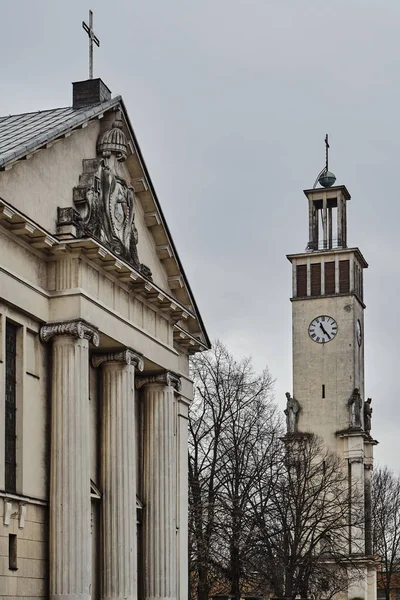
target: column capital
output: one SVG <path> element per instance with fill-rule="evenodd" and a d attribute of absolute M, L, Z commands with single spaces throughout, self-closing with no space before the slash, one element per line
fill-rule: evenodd
<path fill-rule="evenodd" d="M 362 456 L 350 456 L 348 459 L 349 463 L 352 464 L 363 463 L 364 461 L 364 457 Z"/>
<path fill-rule="evenodd" d="M 92 366 L 96 368 L 106 363 L 122 363 L 128 365 L 134 364 L 134 365 L 139 371 L 143 371 L 144 365 L 143 355 L 140 354 L 129 348 L 116 352 L 101 354 L 97 354 L 92 356 Z"/>
<path fill-rule="evenodd" d="M 43 342 L 47 342 L 58 336 L 69 336 L 81 339 L 87 339 L 97 347 L 100 341 L 98 330 L 96 327 L 81 319 L 76 319 L 76 320 L 56 322 L 43 325 L 40 329 L 40 337 Z"/>
<path fill-rule="evenodd" d="M 181 380 L 180 376 L 173 372 L 169 371 L 164 371 L 166 372 L 152 374 L 152 375 L 143 376 L 136 378 L 135 383 L 137 389 L 139 389 L 146 385 L 157 384 L 162 384 L 174 387 L 176 391 L 180 391 L 181 387 Z"/>

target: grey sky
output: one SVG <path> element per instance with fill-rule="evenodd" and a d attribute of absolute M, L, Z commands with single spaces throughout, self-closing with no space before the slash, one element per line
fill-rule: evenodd
<path fill-rule="evenodd" d="M 123 96 L 167 219 L 210 336 L 219 337 L 237 354 L 252 354 L 258 369 L 267 363 L 276 379 L 277 400 L 284 405 L 284 392 L 291 389 L 291 269 L 284 255 L 304 250 L 308 238 L 307 205 L 302 189 L 311 187 L 324 162 L 324 133 L 330 133 L 332 169 L 350 191 L 348 245 L 359 246 L 370 266 L 365 275 L 366 319 L 366 394 L 373 397 L 373 434 L 380 442 L 376 452 L 377 461 L 398 468 L 400 406 L 398 382 L 400 330 L 399 295 L 399 242 L 400 202 L 396 176 L 400 152 L 399 119 L 400 91 L 400 3 L 396 0 L 200 0 L 93 1 L 15 0 L 2 3 L 0 49 L 2 59 L 0 115 L 70 105 L 72 81 L 88 78 L 87 37 L 80 25 L 91 7 L 94 11 L 95 29 L 102 46 L 95 50 L 94 76 L 101 76 L 114 94 Z"/>

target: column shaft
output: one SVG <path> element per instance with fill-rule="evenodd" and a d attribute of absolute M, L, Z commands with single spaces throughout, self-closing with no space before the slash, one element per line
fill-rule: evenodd
<path fill-rule="evenodd" d="M 345 199 L 343 199 L 342 220 L 342 246 L 347 249 L 347 204 Z"/>
<path fill-rule="evenodd" d="M 325 192 L 323 195 L 323 207 L 322 211 L 323 231 L 323 248 L 326 249 L 327 247 L 327 198 Z"/>
<path fill-rule="evenodd" d="M 344 247 L 343 240 L 343 233 L 342 229 L 343 223 L 342 216 L 342 212 L 343 204 L 342 199 L 339 195 L 337 202 L 337 231 L 338 247 Z"/>
<path fill-rule="evenodd" d="M 333 248 L 333 233 L 332 214 L 332 208 L 328 207 L 327 211 L 328 221 L 328 247 L 329 249 Z"/>
<path fill-rule="evenodd" d="M 103 421 L 102 426 L 102 488 L 103 496 L 102 529 L 103 549 L 102 600 L 132 600 L 137 598 L 137 552 L 136 529 L 136 461 L 134 395 L 134 365 L 110 362 L 103 365 L 102 382 Z"/>
<path fill-rule="evenodd" d="M 171 385 L 151 384 L 144 387 L 144 454 L 143 497 L 145 508 L 144 531 L 144 596 L 146 600 L 176 599 L 177 590 L 176 539 L 176 458 L 175 439 L 174 392 Z"/>
<path fill-rule="evenodd" d="M 55 600 L 89 600 L 91 596 L 91 543 L 90 522 L 91 516 L 90 479 L 88 373 L 89 365 L 89 340 L 70 336 L 55 337 L 53 344 L 52 413 L 51 440 L 50 509 L 50 599 Z"/>
<path fill-rule="evenodd" d="M 309 248 L 310 248 L 314 249 L 315 237 L 315 213 L 314 215 L 315 210 L 314 207 L 313 202 L 309 197 Z"/>
<path fill-rule="evenodd" d="M 178 407 L 177 414 L 177 442 L 176 446 L 177 450 L 177 524 L 177 598 L 183 599 L 188 598 L 189 565 L 188 564 L 188 458 L 188 433 L 189 407 L 187 403 L 181 400 L 176 399 Z"/>

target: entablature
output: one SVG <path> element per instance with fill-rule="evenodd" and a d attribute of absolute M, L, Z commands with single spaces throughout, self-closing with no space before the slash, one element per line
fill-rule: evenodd
<path fill-rule="evenodd" d="M 125 285 L 129 290 L 142 297 L 149 305 L 154 307 L 172 323 L 174 328 L 174 342 L 189 352 L 203 351 L 208 349 L 207 343 L 201 339 L 201 327 L 195 314 L 178 300 L 166 292 L 125 261 L 115 255 L 96 240 L 91 238 L 59 240 L 21 213 L 12 207 L 5 201 L 0 198 L 0 225 L 37 252 L 47 261 L 75 256 L 82 256 L 94 262 L 99 268 Z M 187 324 L 188 331 L 178 326 L 178 322 Z M 179 287 L 178 276 L 172 287 Z"/>

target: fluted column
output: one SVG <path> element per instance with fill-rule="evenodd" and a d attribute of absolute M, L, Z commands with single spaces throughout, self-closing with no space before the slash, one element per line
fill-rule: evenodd
<path fill-rule="evenodd" d="M 145 509 L 144 524 L 144 600 L 175 600 L 177 596 L 176 510 L 177 501 L 176 480 L 176 453 L 174 399 L 174 390 L 179 389 L 180 379 L 171 372 L 138 379 L 137 387 L 143 387 L 144 433 L 143 499 Z"/>
<path fill-rule="evenodd" d="M 101 482 L 103 495 L 102 506 L 102 580 L 101 600 L 135 600 L 137 596 L 136 484 L 135 407 L 135 390 L 134 385 L 135 367 L 143 371 L 143 357 L 128 349 L 117 353 L 93 356 L 92 363 L 95 367 L 102 366 L 102 440 L 101 463 Z"/>
<path fill-rule="evenodd" d="M 49 324 L 42 327 L 40 333 L 43 342 L 53 340 L 51 428 L 50 513 L 50 600 L 89 600 L 91 596 L 91 541 L 90 528 L 91 512 L 90 489 L 89 410 L 89 341 L 97 346 L 100 342 L 97 330 L 87 323 L 78 320 L 68 322 Z"/>

